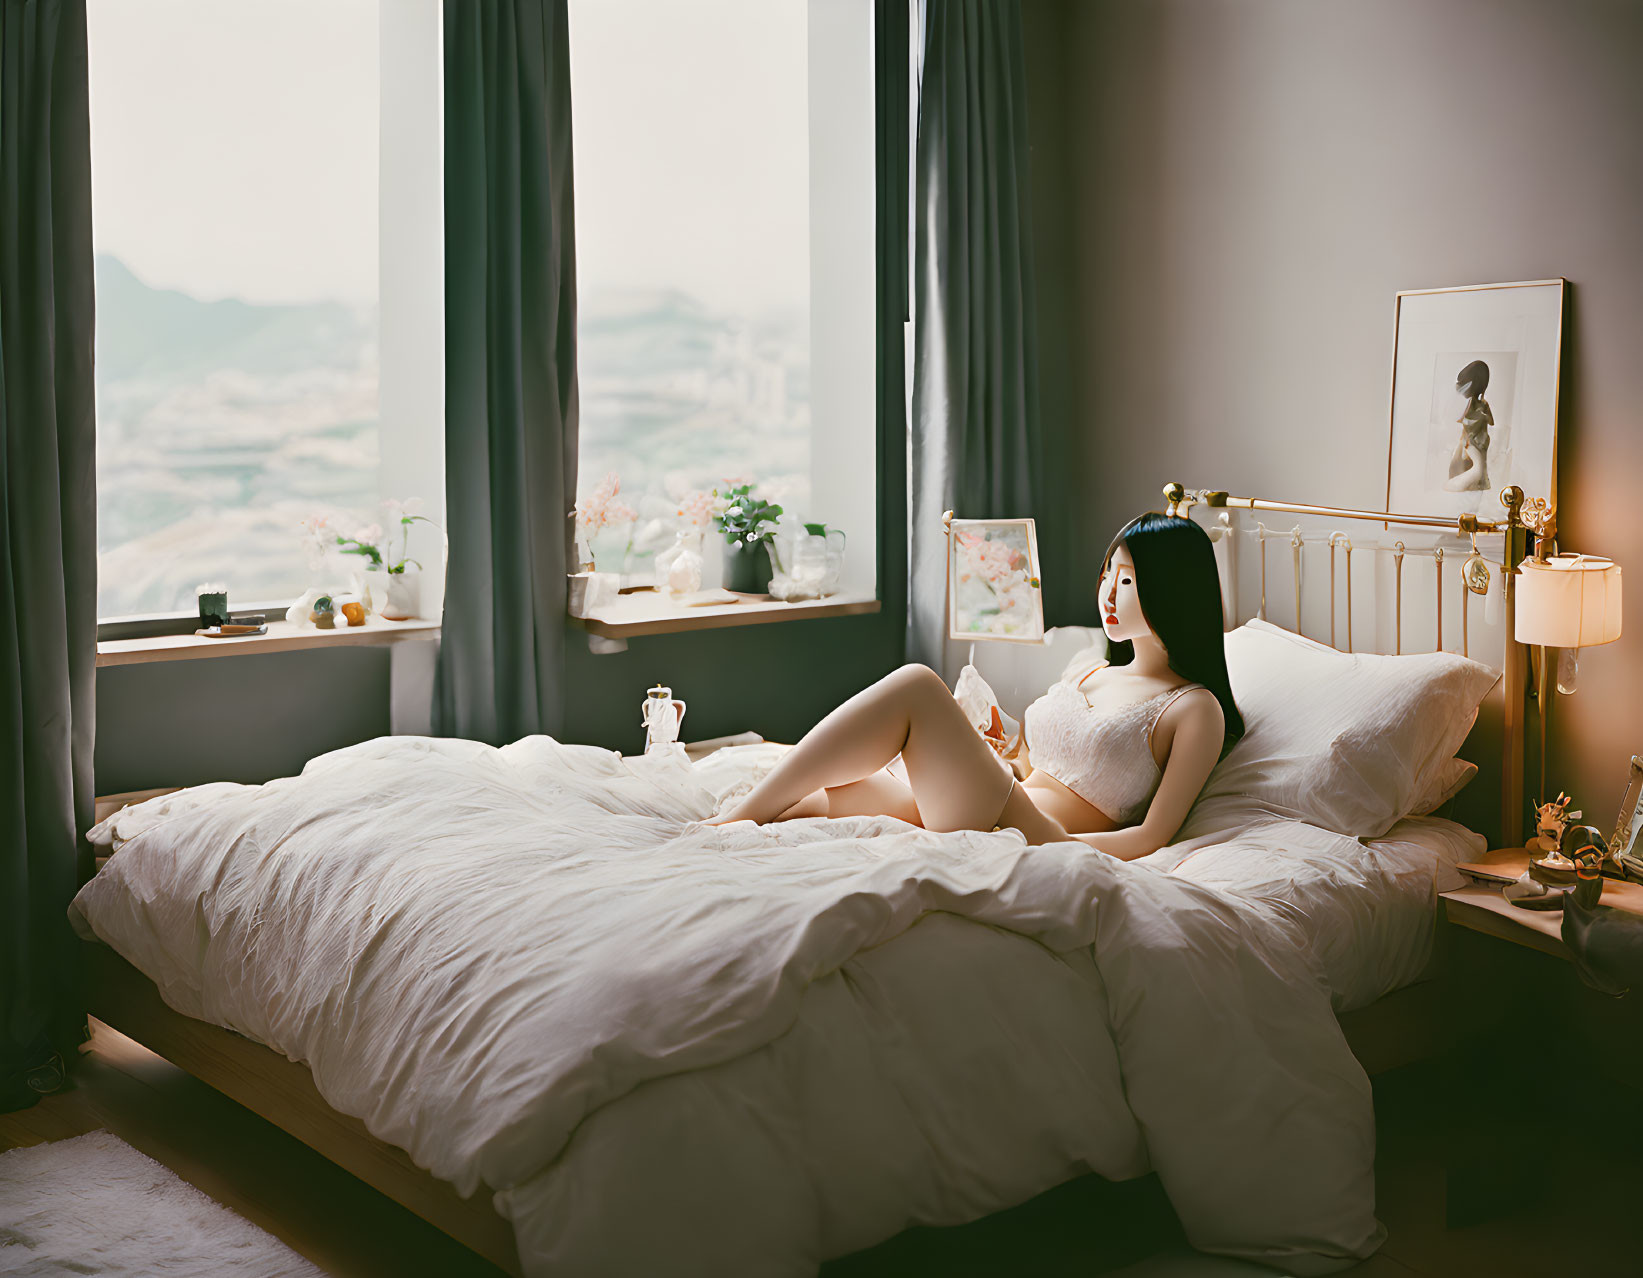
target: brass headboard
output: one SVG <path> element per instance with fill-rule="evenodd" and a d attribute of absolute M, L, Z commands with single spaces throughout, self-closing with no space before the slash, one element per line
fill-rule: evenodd
<path fill-rule="evenodd" d="M 1241 624 L 1238 605 L 1240 580 L 1247 576 L 1260 593 L 1254 615 L 1267 618 L 1269 573 L 1276 597 L 1293 588 L 1292 601 L 1275 622 L 1305 634 L 1307 616 L 1317 617 L 1316 597 L 1303 594 L 1307 547 L 1313 560 L 1326 553 L 1329 574 L 1326 641 L 1320 622 L 1311 637 L 1347 651 L 1365 651 L 1354 646 L 1352 564 L 1353 551 L 1376 553 L 1377 579 L 1390 569 L 1391 623 L 1378 611 L 1374 620 L 1382 651 L 1405 652 L 1404 582 L 1406 561 L 1431 563 L 1436 590 L 1415 608 L 1432 650 L 1456 650 L 1471 657 L 1474 616 L 1473 598 L 1482 574 L 1468 584 L 1463 566 L 1474 552 L 1489 562 L 1489 592 L 1500 591 L 1498 607 L 1488 600 L 1489 632 L 1499 631 L 1502 646 L 1503 730 L 1501 786 L 1501 830 L 1504 846 L 1522 845 L 1524 821 L 1524 757 L 1528 686 L 1525 648 L 1512 638 L 1517 567 L 1533 551 L 1533 537 L 1550 530 L 1542 500 L 1526 509 L 1523 490 L 1511 485 L 1499 493 L 1506 520 L 1488 521 L 1473 515 L 1413 515 L 1256 499 L 1171 483 L 1164 488 L 1168 514 L 1191 518 L 1195 505 L 1208 517 L 1210 537 L 1226 548 L 1218 558 L 1231 580 L 1223 589 L 1228 628 Z M 1381 525 L 1378 541 L 1356 546 L 1345 530 L 1316 525 L 1309 537 L 1298 522 L 1291 528 L 1271 528 L 1253 516 L 1262 512 L 1303 516 L 1320 523 L 1351 519 Z M 1448 648 L 1444 643 L 1445 564 L 1452 566 L 1447 591 L 1459 595 L 1458 630 L 1452 621 Z M 1345 559 L 1345 625 L 1338 628 L 1337 564 Z M 1422 544 L 1409 545 L 1391 529 L 1421 530 Z M 1252 563 L 1243 563 L 1239 540 L 1253 547 Z M 1250 511 L 1254 527 L 1242 526 L 1234 512 Z M 1303 609 L 1303 597 L 1314 601 L 1312 609 Z"/>

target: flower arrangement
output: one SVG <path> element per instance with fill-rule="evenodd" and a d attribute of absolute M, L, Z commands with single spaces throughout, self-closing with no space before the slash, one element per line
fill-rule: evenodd
<path fill-rule="evenodd" d="M 300 521 L 303 548 L 308 560 L 310 572 L 318 569 L 327 551 L 332 547 L 335 535 L 326 516 L 315 514 Z"/>
<path fill-rule="evenodd" d="M 410 525 L 416 522 L 434 522 L 419 513 L 420 501 L 415 498 L 403 499 L 386 499 L 382 504 L 388 512 L 389 526 L 386 534 L 381 524 L 372 524 L 357 530 L 351 538 L 336 533 L 334 542 L 343 548 L 342 553 L 359 555 L 369 560 L 372 567 L 384 567 L 389 574 L 403 574 L 410 564 L 422 568 L 420 562 L 407 556 Z M 401 538 L 398 556 L 392 557 L 392 543 L 396 524 Z M 326 522 L 320 518 L 318 525 L 322 529 Z"/>
<path fill-rule="evenodd" d="M 754 494 L 756 483 L 749 481 L 728 484 L 723 492 L 716 488 L 712 495 L 718 499 L 711 518 L 731 546 L 741 544 L 750 548 L 769 540 L 776 531 L 774 525 L 784 511 L 782 507 Z"/>
<path fill-rule="evenodd" d="M 574 511 L 578 525 L 586 537 L 613 525 L 637 520 L 637 511 L 618 499 L 621 481 L 617 471 L 610 471 L 604 476 L 591 495 L 577 501 Z"/>
<path fill-rule="evenodd" d="M 577 501 L 574 508 L 578 540 L 585 549 L 582 553 L 592 560 L 603 562 L 602 556 L 594 551 L 595 538 L 603 531 L 626 524 L 629 530 L 627 539 L 615 567 L 621 570 L 633 548 L 633 527 L 638 518 L 638 511 L 619 499 L 621 481 L 618 472 L 609 470 L 590 495 Z"/>
<path fill-rule="evenodd" d="M 685 528 L 696 531 L 704 530 L 713 519 L 721 505 L 712 490 L 696 490 L 690 492 L 680 500 L 677 513 Z"/>

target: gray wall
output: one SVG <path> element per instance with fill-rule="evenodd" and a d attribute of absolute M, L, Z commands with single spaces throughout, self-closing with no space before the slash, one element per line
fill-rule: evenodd
<path fill-rule="evenodd" d="M 1401 289 L 1565 276 L 1572 282 L 1558 445 L 1564 547 L 1615 556 L 1633 577 L 1622 640 L 1584 654 L 1579 694 L 1556 699 L 1550 726 L 1548 787 L 1565 786 L 1604 827 L 1613 819 L 1631 753 L 1643 753 L 1643 524 L 1630 501 L 1643 466 L 1643 289 L 1643 152 L 1634 135 L 1643 117 L 1643 5 L 1625 0 L 1120 0 L 1026 0 L 1029 69 L 1059 96 L 1057 119 L 1044 121 L 1034 97 L 1034 133 L 1069 156 L 1064 232 L 1035 213 L 1041 280 L 1061 269 L 1074 285 L 1042 332 L 1064 336 L 1084 540 L 1096 548 L 1131 514 L 1157 506 L 1166 480 L 1282 499 L 1384 508 L 1394 295 Z"/>
<path fill-rule="evenodd" d="M 257 782 L 299 772 L 309 757 L 390 732 L 390 652 L 377 647 L 336 649 L 102 668 L 98 673 L 95 782 L 98 795 L 222 780 Z M 664 681 L 687 703 L 686 741 L 753 729 L 772 740 L 795 740 L 833 706 L 889 671 L 896 662 L 900 623 L 882 614 L 774 624 L 633 640 L 624 654 L 593 655 L 581 630 L 567 626 L 566 680 L 569 697 L 566 740 L 634 753 L 643 746 L 638 707 L 648 686 Z M 431 684 L 413 668 L 408 685 L 392 690 L 398 705 L 431 695 Z"/>
<path fill-rule="evenodd" d="M 338 648 L 334 649 L 105 667 L 98 670 L 94 772 L 97 795 L 224 780 L 253 783 L 297 773 L 312 756 L 389 732 L 389 651 L 384 648 Z"/>

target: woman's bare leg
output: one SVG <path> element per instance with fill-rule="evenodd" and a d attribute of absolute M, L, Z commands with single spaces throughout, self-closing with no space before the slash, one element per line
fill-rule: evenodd
<path fill-rule="evenodd" d="M 923 825 L 912 790 L 894 776 L 882 771 L 846 785 L 817 789 L 780 814 L 777 821 L 809 817 L 839 817 L 859 815 L 888 815 L 915 825 Z"/>
<path fill-rule="evenodd" d="M 1007 807 L 1029 840 L 1054 828 L 1017 789 L 1013 774 L 976 733 L 940 677 L 926 666 L 906 665 L 857 694 L 826 716 L 730 811 L 710 823 L 722 824 L 737 820 L 772 821 L 816 790 L 842 787 L 871 776 L 900 753 L 924 827 L 934 830 L 991 829 Z"/>

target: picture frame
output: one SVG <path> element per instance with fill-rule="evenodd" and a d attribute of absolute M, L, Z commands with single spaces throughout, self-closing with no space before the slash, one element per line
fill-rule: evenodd
<path fill-rule="evenodd" d="M 1396 295 L 1393 372 L 1389 428 L 1386 510 L 1474 516 L 1490 521 L 1506 518 L 1499 491 L 1514 483 L 1530 498 L 1543 497 L 1550 508 L 1556 505 L 1556 446 L 1566 280 L 1556 279 L 1401 291 Z"/>
<path fill-rule="evenodd" d="M 1035 524 L 1031 517 L 987 520 L 945 519 L 948 537 L 947 560 L 948 638 L 956 639 L 1043 643 L 1044 637 L 1042 590 Z"/>
<path fill-rule="evenodd" d="M 1643 757 L 1632 755 L 1627 786 L 1623 795 L 1613 834 L 1609 841 L 1611 858 L 1618 860 L 1623 855 L 1643 860 L 1643 850 L 1638 847 L 1639 834 L 1643 832 Z"/>

